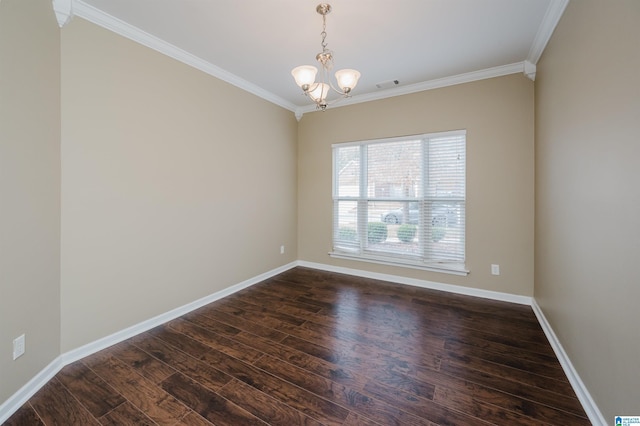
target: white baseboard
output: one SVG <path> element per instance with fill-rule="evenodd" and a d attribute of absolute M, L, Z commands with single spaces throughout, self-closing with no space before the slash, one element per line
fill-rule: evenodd
<path fill-rule="evenodd" d="M 424 288 L 477 297 L 526 305 L 531 305 L 532 298 L 527 296 L 518 295 L 474 288 L 447 284 L 393 275 L 378 273 L 367 271 L 305 261 L 298 261 L 297 265 L 305 267 L 350 275 L 408 285 Z"/>
<path fill-rule="evenodd" d="M 297 262 L 292 262 L 264 273 L 177 308 L 137 324 L 85 345 L 62 354 L 55 359 L 28 382 L 17 392 L 0 405 L 0 424 L 3 423 L 43 386 L 57 374 L 64 366 L 111 346 L 164 323 L 179 317 L 201 307 L 258 283 L 297 266 Z"/>
<path fill-rule="evenodd" d="M 63 365 L 67 365 L 80 359 L 160 325 L 184 315 L 201 307 L 265 280 L 283 272 L 297 266 L 297 262 L 290 263 L 231 286 L 222 290 L 147 320 L 85 345 L 65 353 L 61 356 Z"/>
<path fill-rule="evenodd" d="M 578 374 L 548 321 L 534 298 L 531 305 L 534 312 L 561 365 L 569 381 L 584 409 L 589 419 L 594 426 L 604 426 L 608 425 L 604 418 Z"/>
<path fill-rule="evenodd" d="M 0 406 L 0 424 L 2 424 L 18 409 L 25 403 L 42 387 L 58 373 L 63 366 L 60 355 L 38 373 L 21 388 L 3 403 Z"/>

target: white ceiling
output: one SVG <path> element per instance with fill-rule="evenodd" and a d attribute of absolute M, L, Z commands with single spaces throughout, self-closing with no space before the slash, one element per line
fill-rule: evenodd
<path fill-rule="evenodd" d="M 523 71 L 525 60 L 535 65 L 569 0 L 330 0 L 333 10 L 327 17 L 327 47 L 334 51 L 336 69 L 354 68 L 363 73 L 351 101 L 361 101 L 415 91 L 452 82 Z M 77 15 L 181 60 L 293 111 L 301 112 L 314 110 L 289 73 L 296 65 L 315 64 L 315 56 L 321 49 L 322 18 L 315 10 L 318 0 L 112 0 L 71 0 L 71 15 Z M 377 83 L 398 79 L 401 85 L 382 92 L 376 87 Z"/>

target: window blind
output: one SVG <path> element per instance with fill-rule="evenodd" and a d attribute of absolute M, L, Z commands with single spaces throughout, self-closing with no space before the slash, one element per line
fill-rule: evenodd
<path fill-rule="evenodd" d="M 425 266 L 446 263 L 464 265 L 465 255 L 465 203 L 466 131 L 445 132 L 405 137 L 333 145 L 334 173 L 333 197 L 334 205 L 334 217 L 333 252 L 366 259 Z"/>

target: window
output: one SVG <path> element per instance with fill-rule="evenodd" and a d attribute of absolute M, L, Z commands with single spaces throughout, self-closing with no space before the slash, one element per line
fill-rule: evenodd
<path fill-rule="evenodd" d="M 350 258 L 465 274 L 465 191 L 466 131 L 449 132 L 379 140 L 339 144 L 333 145 L 333 188 L 334 222 L 332 256 Z"/>

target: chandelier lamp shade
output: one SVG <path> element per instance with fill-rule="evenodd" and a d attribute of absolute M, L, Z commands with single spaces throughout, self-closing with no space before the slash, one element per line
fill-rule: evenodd
<path fill-rule="evenodd" d="M 318 14 L 322 15 L 323 23 L 323 29 L 321 33 L 322 41 L 321 43 L 322 51 L 316 55 L 316 60 L 319 62 L 321 70 L 320 81 L 316 83 L 316 77 L 319 69 L 311 65 L 304 65 L 296 67 L 291 71 L 296 83 L 311 100 L 316 103 L 317 108 L 324 111 L 329 103 L 327 99 L 331 91 L 335 92 L 341 97 L 337 99 L 349 97 L 352 91 L 356 86 L 361 74 L 357 71 L 352 69 L 343 69 L 339 70 L 334 74 L 337 82 L 337 89 L 331 82 L 329 74 L 333 67 L 333 52 L 327 49 L 326 36 L 326 15 L 331 12 L 332 8 L 329 4 L 324 3 L 317 5 L 316 10 Z"/>

